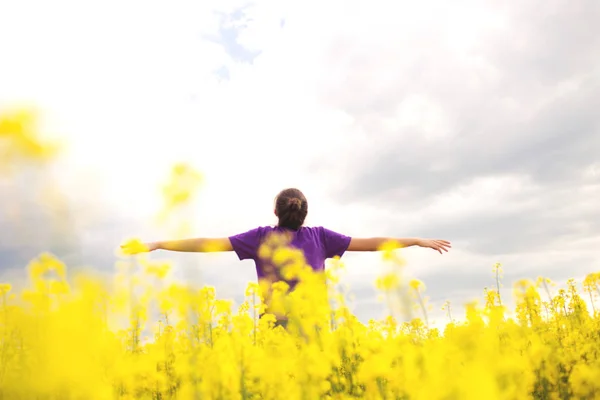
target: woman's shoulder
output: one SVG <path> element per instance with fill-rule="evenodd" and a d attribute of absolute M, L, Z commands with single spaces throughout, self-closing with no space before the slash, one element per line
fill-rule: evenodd
<path fill-rule="evenodd" d="M 324 240 L 329 240 L 332 238 L 347 238 L 349 237 L 345 235 L 340 233 L 336 230 L 332 230 L 323 226 L 317 226 L 313 227 L 307 227 L 316 237 L 317 235 Z"/>
<path fill-rule="evenodd" d="M 323 226 L 317 225 L 319 226 L 303 226 L 303 229 L 305 229 L 312 232 L 317 232 L 321 233 L 327 230 L 328 229 Z"/>
<path fill-rule="evenodd" d="M 279 232 L 293 232 L 302 234 L 313 233 L 317 233 L 322 232 L 323 228 L 319 226 L 302 226 L 297 230 L 292 231 L 290 228 L 280 227 L 276 225 L 266 225 L 264 226 L 260 226 L 255 229 L 265 234 L 268 234 L 272 232 L 276 233 Z"/>
<path fill-rule="evenodd" d="M 295 233 L 303 236 L 308 235 L 316 237 L 321 237 L 326 230 L 321 226 L 303 226 Z M 291 232 L 288 230 L 290 229 L 282 228 L 276 225 L 267 225 L 263 226 L 260 226 L 255 229 L 259 235 L 263 236 L 267 236 L 267 235 L 287 232 Z"/>
<path fill-rule="evenodd" d="M 304 230 L 307 233 L 309 233 L 316 236 L 322 236 L 325 230 L 326 229 L 322 226 L 304 226 L 300 229 Z"/>
<path fill-rule="evenodd" d="M 255 228 L 252 230 L 262 236 L 267 235 L 274 232 L 274 233 L 282 231 L 287 231 L 287 228 L 281 228 L 276 225 L 263 225 Z M 327 232 L 326 228 L 322 226 L 303 226 L 299 229 L 298 233 L 302 232 L 304 234 L 318 235 L 320 236 Z"/>

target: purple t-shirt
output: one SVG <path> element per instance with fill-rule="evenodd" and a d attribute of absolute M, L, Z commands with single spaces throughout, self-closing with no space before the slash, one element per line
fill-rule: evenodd
<path fill-rule="evenodd" d="M 269 261 L 263 259 L 258 255 L 261 244 L 272 234 L 288 233 L 293 236 L 290 243 L 291 247 L 302 250 L 307 264 L 311 266 L 314 271 L 323 271 L 325 260 L 337 256 L 341 257 L 347 249 L 351 239 L 350 237 L 327 229 L 323 227 L 302 227 L 297 231 L 290 230 L 285 228 L 266 226 L 256 228 L 240 234 L 229 237 L 233 249 L 241 260 L 251 259 L 255 261 L 256 269 L 259 281 L 267 276 L 266 268 L 269 268 Z M 293 287 L 296 282 L 288 282 Z"/>

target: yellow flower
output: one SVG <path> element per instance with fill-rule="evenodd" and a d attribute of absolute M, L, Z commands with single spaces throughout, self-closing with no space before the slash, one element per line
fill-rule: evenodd
<path fill-rule="evenodd" d="M 53 255 L 49 253 L 42 253 L 39 258 L 41 263 L 45 265 L 47 271 L 52 271 L 56 273 L 60 279 L 65 279 L 66 275 L 66 265 L 59 260 Z"/>
<path fill-rule="evenodd" d="M 32 109 L 18 109 L 11 111 L 7 111 L 0 115 L 0 167 L 4 166 L 10 168 L 16 166 L 21 162 L 40 161 L 44 162 L 49 160 L 57 154 L 59 149 L 58 143 L 45 141 L 39 137 L 37 122 L 37 113 Z"/>
<path fill-rule="evenodd" d="M 411 281 L 410 279 L 409 285 L 411 288 L 417 291 L 424 290 L 425 286 L 423 282 L 417 279 L 412 279 Z"/>
<path fill-rule="evenodd" d="M 230 301 L 222 300 L 217 300 L 215 303 L 215 309 L 217 314 L 230 313 L 231 311 L 231 303 Z"/>
<path fill-rule="evenodd" d="M 245 293 L 245 296 L 249 296 L 258 295 L 259 293 L 259 287 L 258 283 L 254 282 L 251 282 L 247 284 L 247 285 Z"/>
<path fill-rule="evenodd" d="M 258 257 L 261 259 L 268 259 L 272 257 L 272 250 L 270 246 L 264 243 L 259 247 L 258 253 Z"/>
<path fill-rule="evenodd" d="M 70 289 L 69 284 L 63 281 L 51 281 L 50 284 L 50 293 L 53 294 L 65 294 L 69 293 Z"/>
<path fill-rule="evenodd" d="M 167 263 L 146 263 L 145 266 L 145 272 L 149 274 L 153 275 L 161 279 L 165 278 L 171 270 L 171 266 Z"/>
<path fill-rule="evenodd" d="M 399 287 L 400 281 L 399 276 L 395 273 L 388 273 L 376 279 L 376 287 L 381 290 L 388 291 L 396 289 Z"/>
<path fill-rule="evenodd" d="M 133 255 L 148 252 L 149 250 L 148 246 L 140 241 L 139 239 L 131 239 L 124 242 L 121 246 L 121 253 L 125 255 Z"/>
<path fill-rule="evenodd" d="M 378 250 L 382 252 L 382 257 L 384 261 L 391 262 L 399 266 L 406 264 L 403 258 L 401 258 L 395 250 L 402 248 L 402 245 L 398 242 L 394 240 L 390 240 L 382 244 L 378 249 Z"/>
<path fill-rule="evenodd" d="M 172 170 L 170 180 L 163 188 L 163 197 L 165 201 L 166 210 L 170 210 L 189 201 L 198 189 L 202 181 L 202 175 L 187 164 L 179 163 L 174 166 Z"/>

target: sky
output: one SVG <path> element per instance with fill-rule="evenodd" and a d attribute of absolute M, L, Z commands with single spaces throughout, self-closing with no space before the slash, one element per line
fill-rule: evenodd
<path fill-rule="evenodd" d="M 600 206 L 600 121 L 595 115 L 600 106 L 600 3 L 594 0 L 568 1 L 412 1 L 208 1 L 61 1 L 4 0 L 0 5 L 0 110 L 28 104 L 40 110 L 42 131 L 69 144 L 59 161 L 43 171 L 27 171 L 2 181 L 0 247 L 0 277 L 16 280 L 27 261 L 46 249 L 61 255 L 73 267 L 85 265 L 110 273 L 114 270 L 115 250 L 127 236 L 151 240 L 167 239 L 172 231 L 153 222 L 160 204 L 160 187 L 175 162 L 187 162 L 203 173 L 204 184 L 187 216 L 197 237 L 227 236 L 261 225 L 274 224 L 273 197 L 284 187 L 299 187 L 309 199 L 308 225 L 321 225 L 351 236 L 427 237 L 452 241 L 453 249 L 444 256 L 427 249 L 403 249 L 406 275 L 423 280 L 435 315 L 442 319 L 440 307 L 448 299 L 458 308 L 495 284 L 491 267 L 499 261 L 504 267 L 504 297 L 510 297 L 512 281 L 544 275 L 559 283 L 600 270 Z M 215 285 L 218 295 L 239 299 L 247 282 L 257 279 L 251 261 L 239 262 L 234 254 L 170 254 L 160 251 L 151 258 L 174 260 L 176 276 L 189 282 Z M 378 302 L 373 281 L 385 270 L 379 254 L 346 254 L 347 280 L 355 297 L 353 308 L 361 320 L 385 315 L 385 304 Z M 46 204 L 50 192 L 53 196 L 52 208 Z"/>

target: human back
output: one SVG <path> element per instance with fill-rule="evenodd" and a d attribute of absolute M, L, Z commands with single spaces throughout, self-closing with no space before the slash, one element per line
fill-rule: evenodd
<path fill-rule="evenodd" d="M 306 198 L 300 190 L 293 188 L 283 189 L 276 197 L 274 213 L 278 219 L 278 224 L 274 226 L 263 226 L 229 237 L 230 244 L 240 260 L 254 259 L 258 280 L 266 280 L 272 283 L 282 280 L 286 281 L 292 287 L 297 283 L 297 279 L 287 279 L 281 271 L 287 264 L 304 264 L 311 267 L 313 271 L 320 272 L 324 271 L 325 259 L 337 256 L 341 257 L 348 247 L 351 238 L 320 226 L 316 227 L 307 227 L 303 225 L 308 212 L 308 203 Z"/>
<path fill-rule="evenodd" d="M 229 237 L 231 244 L 239 259 L 244 260 L 250 259 L 254 261 L 257 274 L 259 280 L 267 280 L 272 283 L 282 280 L 287 282 L 292 287 L 297 283 L 297 279 L 286 279 L 283 269 L 287 266 L 294 265 L 308 266 L 315 272 L 319 273 L 324 271 L 326 258 L 341 257 L 347 249 L 351 239 L 350 237 L 333 231 L 321 226 L 313 227 L 302 226 L 295 230 L 279 226 L 262 226 L 237 235 Z"/>

